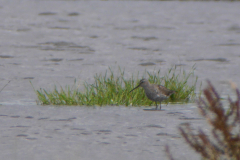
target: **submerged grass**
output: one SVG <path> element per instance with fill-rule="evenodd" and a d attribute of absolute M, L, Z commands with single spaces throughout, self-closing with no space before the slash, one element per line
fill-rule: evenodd
<path fill-rule="evenodd" d="M 55 85 L 54 90 L 50 91 L 41 88 L 35 91 L 38 97 L 38 104 L 47 105 L 85 105 L 90 106 L 97 105 L 101 106 L 106 105 L 122 105 L 129 106 L 152 105 L 153 103 L 152 101 L 148 100 L 142 88 L 138 89 L 131 93 L 128 92 L 137 85 L 139 81 L 139 76 L 134 80 L 134 75 L 129 79 L 124 79 L 124 70 L 122 71 L 119 67 L 119 72 L 117 76 L 110 68 L 104 75 L 100 74 L 96 74 L 94 77 L 94 83 L 89 85 L 86 81 L 84 84 L 85 92 L 80 92 L 76 84 L 76 79 L 73 86 L 60 87 L 59 90 Z M 175 90 L 177 92 L 164 102 L 188 102 L 194 100 L 195 96 L 196 83 L 198 78 L 194 74 L 195 66 L 193 66 L 192 70 L 188 72 L 184 70 L 177 71 L 177 67 L 172 67 L 162 78 L 160 75 L 160 69 L 156 74 L 154 73 L 146 72 L 148 79 L 151 83 L 161 84 L 171 90 Z M 193 78 L 193 82 L 190 86 L 188 80 L 189 82 L 190 77 Z"/>
<path fill-rule="evenodd" d="M 7 84 L 3 85 L 5 86 L 1 88 L 3 89 L 0 90 L 0 94 L 4 88 L 12 81 L 10 79 Z"/>

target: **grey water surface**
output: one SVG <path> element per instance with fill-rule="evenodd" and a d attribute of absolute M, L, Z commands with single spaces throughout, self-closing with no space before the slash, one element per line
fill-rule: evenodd
<path fill-rule="evenodd" d="M 160 69 L 162 74 L 166 73 L 172 66 L 189 71 L 195 65 L 195 73 L 199 78 L 197 86 L 198 92 L 201 81 L 206 87 L 205 79 L 210 79 L 222 96 L 234 95 L 229 85 L 229 81 L 235 82 L 239 87 L 240 41 L 240 2 L 179 2 L 115 1 L 60 1 L 0 0 L 0 88 L 11 81 L 0 94 L 0 158 L 7 160 L 78 160 L 91 160 L 95 159 L 108 160 L 144 160 L 148 159 L 155 160 L 167 159 L 164 148 L 167 143 L 174 157 L 179 160 L 201 159 L 185 142 L 179 134 L 178 127 L 188 122 L 197 130 L 200 126 L 204 131 L 209 132 L 209 127 L 199 114 L 195 103 L 162 105 L 163 111 L 143 111 L 144 107 L 106 106 L 101 107 L 73 106 L 42 106 L 36 104 L 37 98 L 33 88 L 53 89 L 55 85 L 59 86 L 72 85 L 76 79 L 79 89 L 83 89 L 83 82 L 93 82 L 95 74 L 105 73 L 110 66 L 117 75 L 119 67 L 125 70 L 125 75 L 127 79 L 133 75 L 142 75 L 145 71 L 156 72 Z"/>

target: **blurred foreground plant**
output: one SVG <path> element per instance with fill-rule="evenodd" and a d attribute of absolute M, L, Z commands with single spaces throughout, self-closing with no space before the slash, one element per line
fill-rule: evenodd
<path fill-rule="evenodd" d="M 186 124 L 185 126 L 179 128 L 181 134 L 189 145 L 198 153 L 201 155 L 202 159 L 213 160 L 221 160 L 225 159 L 232 160 L 240 160 L 240 99 L 240 93 L 238 89 L 232 84 L 233 87 L 236 93 L 237 98 L 234 102 L 230 97 L 228 98 L 229 104 L 229 110 L 225 111 L 221 102 L 219 94 L 216 91 L 212 84 L 208 80 L 208 87 L 202 91 L 206 99 L 200 97 L 197 103 L 200 113 L 207 121 L 212 127 L 211 134 L 211 140 L 209 136 L 200 129 L 199 130 L 197 135 L 193 133 L 190 128 L 190 124 Z M 169 159 L 173 160 L 173 158 L 169 151 L 168 145 L 166 147 L 166 151 Z"/>

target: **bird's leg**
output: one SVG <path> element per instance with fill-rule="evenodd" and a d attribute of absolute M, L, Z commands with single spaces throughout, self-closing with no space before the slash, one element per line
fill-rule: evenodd
<path fill-rule="evenodd" d="M 154 110 L 157 110 L 158 106 L 156 101 L 155 100 L 156 105 L 156 109 Z"/>

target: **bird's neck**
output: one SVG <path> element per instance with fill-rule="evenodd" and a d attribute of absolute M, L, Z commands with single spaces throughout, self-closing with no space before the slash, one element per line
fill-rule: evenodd
<path fill-rule="evenodd" d="M 150 90 L 151 90 L 152 86 L 152 84 L 148 83 L 146 83 L 141 86 L 143 87 L 145 91 Z"/>

